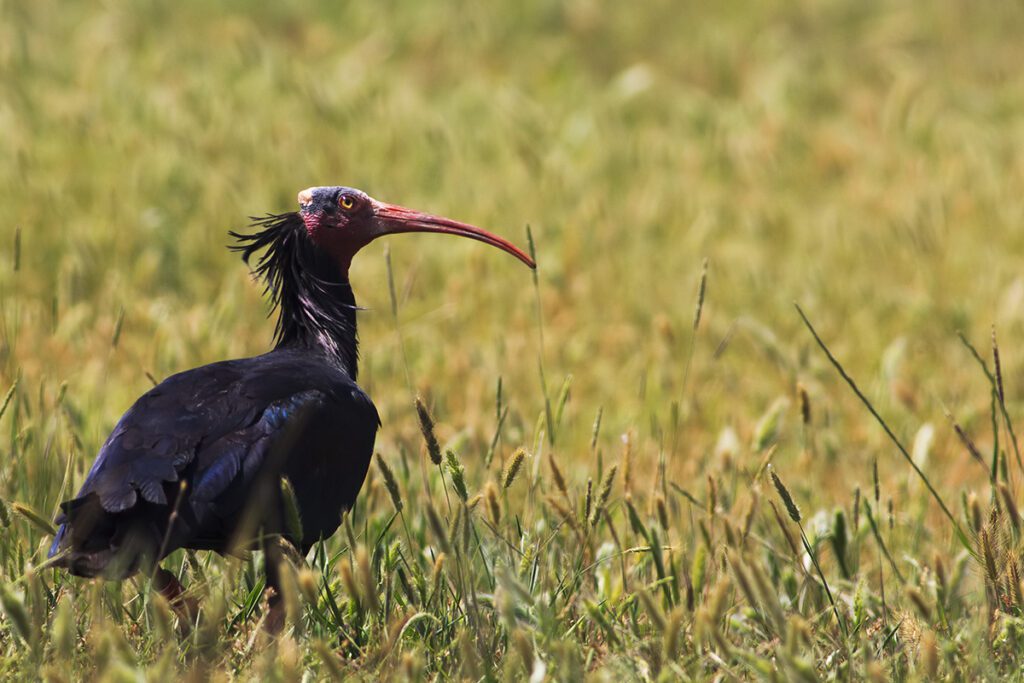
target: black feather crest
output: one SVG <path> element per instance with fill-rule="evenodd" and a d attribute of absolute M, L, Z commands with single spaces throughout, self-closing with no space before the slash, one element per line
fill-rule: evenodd
<path fill-rule="evenodd" d="M 264 282 L 265 291 L 278 315 L 275 332 L 276 347 L 299 346 L 322 350 L 348 372 L 352 380 L 356 379 L 358 357 L 355 313 L 357 309 L 347 275 L 333 259 L 310 240 L 301 216 L 294 212 L 252 218 L 252 226 L 257 230 L 250 234 L 228 231 L 239 243 L 228 248 L 240 253 L 248 265 L 256 252 L 263 251 L 252 273 Z"/>

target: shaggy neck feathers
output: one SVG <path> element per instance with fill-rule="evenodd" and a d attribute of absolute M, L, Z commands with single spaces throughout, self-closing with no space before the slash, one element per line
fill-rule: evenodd
<path fill-rule="evenodd" d="M 322 352 L 328 360 L 343 369 L 355 381 L 357 373 L 358 353 L 355 299 L 349 282 L 347 270 L 312 242 L 301 217 L 295 212 L 253 219 L 254 234 L 229 233 L 240 242 L 230 248 L 241 253 L 247 265 L 255 252 L 264 251 L 253 271 L 265 284 L 265 290 L 278 314 L 275 332 L 275 348 L 299 348 Z"/>

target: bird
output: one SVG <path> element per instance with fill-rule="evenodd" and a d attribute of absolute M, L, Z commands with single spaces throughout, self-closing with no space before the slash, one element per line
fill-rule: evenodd
<path fill-rule="evenodd" d="M 55 523 L 59 525 L 49 553 L 50 563 L 80 577 L 120 580 L 148 570 L 156 590 L 180 607 L 184 590 L 174 574 L 158 563 L 178 548 L 233 554 L 241 550 L 262 549 L 270 612 L 280 605 L 281 538 L 305 555 L 314 544 L 333 535 L 356 499 L 369 466 L 380 421 L 374 404 L 358 384 L 357 308 L 348 272 L 355 253 L 377 238 L 398 233 L 433 232 L 470 238 L 503 250 L 535 269 L 534 259 L 510 242 L 479 227 L 376 200 L 357 188 L 318 185 L 298 192 L 298 211 L 252 218 L 251 233 L 230 232 L 232 245 L 263 285 L 277 318 L 271 351 L 254 357 L 216 362 L 172 375 L 146 392 L 124 413 L 102 446 L 77 496 L 62 503 Z M 298 507 L 298 525 L 289 523 L 287 505 Z"/>

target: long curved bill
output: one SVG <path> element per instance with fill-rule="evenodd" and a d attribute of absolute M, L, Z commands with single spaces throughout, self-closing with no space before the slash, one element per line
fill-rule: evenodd
<path fill-rule="evenodd" d="M 481 228 L 442 217 L 434 216 L 397 205 L 375 202 L 374 207 L 377 220 L 378 235 L 417 232 L 429 232 L 455 235 L 470 238 L 498 248 L 516 257 L 532 269 L 537 268 L 534 259 L 510 242 Z"/>

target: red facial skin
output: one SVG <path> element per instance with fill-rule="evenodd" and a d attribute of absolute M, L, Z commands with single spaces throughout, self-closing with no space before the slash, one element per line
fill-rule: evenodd
<path fill-rule="evenodd" d="M 338 264 L 347 271 L 353 256 L 371 241 L 384 235 L 414 232 L 430 232 L 456 235 L 477 240 L 498 248 L 516 257 L 531 268 L 536 267 L 532 258 L 507 240 L 475 226 L 375 200 L 355 190 L 330 191 L 334 188 L 317 188 L 300 192 L 301 215 L 311 239 L 335 258 Z"/>

